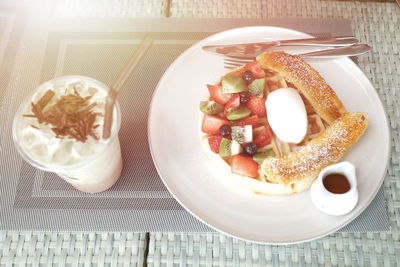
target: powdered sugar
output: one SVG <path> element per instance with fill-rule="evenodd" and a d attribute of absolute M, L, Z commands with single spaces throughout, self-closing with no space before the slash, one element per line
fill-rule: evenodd
<path fill-rule="evenodd" d="M 348 113 L 338 120 L 307 145 L 302 147 L 298 150 L 280 158 L 272 158 L 263 163 L 263 169 L 267 177 L 273 181 L 286 184 L 311 175 L 332 163 L 337 162 L 364 131 L 368 123 L 361 113 Z"/>

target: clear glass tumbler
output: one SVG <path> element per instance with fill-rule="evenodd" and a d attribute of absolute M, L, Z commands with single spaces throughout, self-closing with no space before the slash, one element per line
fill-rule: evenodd
<path fill-rule="evenodd" d="M 121 122 L 121 113 L 119 104 L 117 101 L 113 113 L 113 121 L 110 138 L 102 140 L 102 123 L 104 119 L 104 109 L 107 93 L 109 89 L 106 85 L 94 79 L 83 76 L 63 76 L 51 80 L 40 85 L 20 106 L 14 117 L 13 128 L 13 137 L 15 145 L 23 159 L 37 168 L 55 173 L 80 191 L 94 193 L 105 191 L 116 183 L 120 176 L 123 164 L 118 134 Z M 87 96 L 92 103 L 97 102 L 93 110 L 98 114 L 95 122 L 99 125 L 96 129 L 98 139 L 90 137 L 84 142 L 68 137 L 57 136 L 51 129 L 52 126 L 44 123 L 38 123 L 37 119 L 25 115 L 32 114 L 31 103 L 36 103 L 50 88 L 56 92 L 51 101 L 55 101 L 62 95 L 76 91 L 83 97 Z"/>

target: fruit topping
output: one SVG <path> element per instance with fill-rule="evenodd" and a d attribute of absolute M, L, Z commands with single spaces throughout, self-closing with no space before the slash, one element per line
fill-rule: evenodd
<path fill-rule="evenodd" d="M 255 79 L 263 78 L 265 77 L 265 73 L 263 69 L 261 67 L 260 63 L 257 61 L 252 61 L 254 62 L 247 63 L 244 67 L 245 70 L 247 70 L 251 71 Z"/>
<path fill-rule="evenodd" d="M 244 91 L 244 92 L 239 93 L 240 97 L 240 102 L 241 104 L 245 104 L 248 103 L 249 99 L 250 101 L 250 93 L 248 91 Z"/>
<path fill-rule="evenodd" d="M 232 96 L 228 102 L 226 104 L 224 108 L 224 114 L 226 117 L 226 114 L 228 110 L 236 108 L 240 106 L 240 95 L 236 93 L 234 94 L 232 94 Z"/>
<path fill-rule="evenodd" d="M 264 97 L 265 79 L 266 78 L 261 78 L 263 79 L 256 79 L 248 86 L 249 90 L 249 94 L 252 96 L 254 96 L 262 98 Z"/>
<path fill-rule="evenodd" d="M 218 103 L 222 105 L 226 104 L 232 96 L 232 94 L 227 93 L 223 93 L 222 88 L 221 86 L 207 85 L 211 98 L 215 100 Z"/>
<path fill-rule="evenodd" d="M 262 164 L 264 160 L 268 157 L 272 157 L 276 155 L 275 154 L 272 150 L 268 150 L 266 151 L 260 152 L 253 155 L 253 160 L 257 162 L 260 166 Z"/>
<path fill-rule="evenodd" d="M 226 125 L 222 125 L 219 129 L 219 134 L 220 132 L 221 136 L 226 137 L 230 135 L 231 133 L 231 128 L 230 126 L 225 124 Z"/>
<path fill-rule="evenodd" d="M 257 147 L 261 148 L 269 144 L 270 144 L 271 140 L 273 136 L 273 133 L 270 127 L 266 125 L 260 133 L 255 137 L 254 142 L 257 146 Z"/>
<path fill-rule="evenodd" d="M 252 72 L 249 70 L 245 70 L 242 75 L 243 80 L 248 84 L 249 84 L 254 80 L 254 76 Z"/>
<path fill-rule="evenodd" d="M 222 157 L 228 157 L 234 155 L 240 154 L 243 150 L 243 149 L 240 144 L 236 141 L 234 140 L 230 140 L 226 138 L 222 138 L 219 149 L 219 155 Z"/>
<path fill-rule="evenodd" d="M 252 142 L 253 138 L 252 131 L 252 127 L 251 125 L 247 125 L 243 127 L 239 126 L 233 126 L 231 127 L 232 131 L 231 135 L 233 140 L 235 140 L 241 144 Z"/>
<path fill-rule="evenodd" d="M 231 164 L 231 172 L 236 174 L 255 178 L 256 177 L 258 176 L 258 164 L 251 157 L 247 157 L 242 155 L 235 155 L 232 157 Z"/>
<path fill-rule="evenodd" d="M 249 116 L 251 114 L 251 110 L 248 108 L 244 106 L 238 106 L 240 107 L 229 109 L 226 113 L 226 117 L 230 120 L 237 120 L 242 119 Z"/>
<path fill-rule="evenodd" d="M 223 77 L 222 81 L 222 85 L 223 93 L 237 93 L 245 91 L 249 90 L 248 89 L 246 82 L 241 78 L 236 75 L 235 73 L 231 72 L 230 72 Z"/>
<path fill-rule="evenodd" d="M 247 107 L 251 110 L 251 114 L 256 115 L 259 117 L 265 117 L 266 115 L 265 98 L 261 98 L 253 96 L 251 96 L 249 102 L 247 103 Z"/>
<path fill-rule="evenodd" d="M 219 128 L 223 125 L 229 125 L 229 121 L 223 118 L 216 115 L 210 115 L 204 114 L 203 120 L 202 123 L 202 129 L 201 127 L 202 132 L 212 135 L 216 135 L 219 134 Z"/>
<path fill-rule="evenodd" d="M 249 155 L 251 156 L 255 154 L 256 153 L 258 148 L 256 144 L 252 142 L 248 143 L 246 143 L 244 147 L 244 151 Z"/>
<path fill-rule="evenodd" d="M 218 154 L 219 152 L 221 141 L 223 137 L 220 135 L 216 135 L 208 138 L 208 141 L 210 148 L 213 152 Z"/>
<path fill-rule="evenodd" d="M 224 106 L 212 100 L 208 101 L 201 101 L 200 104 L 200 108 L 201 112 L 211 115 L 217 114 L 223 111 L 224 110 Z"/>
<path fill-rule="evenodd" d="M 252 115 L 252 116 L 236 121 L 235 124 L 236 126 L 240 126 L 251 125 L 254 129 L 258 124 L 258 116 L 256 115 Z"/>

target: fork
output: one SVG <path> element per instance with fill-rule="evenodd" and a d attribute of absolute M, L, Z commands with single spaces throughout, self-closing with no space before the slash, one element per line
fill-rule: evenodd
<path fill-rule="evenodd" d="M 305 53 L 301 54 L 297 54 L 297 56 L 301 56 L 303 58 L 334 58 L 348 56 L 355 56 L 363 54 L 369 51 L 371 47 L 366 44 L 357 44 L 346 47 L 343 47 L 330 49 L 326 49 L 313 52 Z M 224 56 L 224 69 L 234 69 L 255 60 L 256 58 Z"/>

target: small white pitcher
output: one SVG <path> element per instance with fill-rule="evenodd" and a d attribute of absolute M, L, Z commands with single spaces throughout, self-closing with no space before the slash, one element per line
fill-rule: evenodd
<path fill-rule="evenodd" d="M 355 166 L 349 162 L 345 161 L 343 162 L 331 165 L 323 169 L 320 173 L 317 179 L 313 184 L 310 191 L 312 201 L 317 208 L 321 211 L 331 215 L 344 215 L 350 212 L 356 205 L 358 201 L 357 181 L 356 177 Z M 323 183 L 323 180 L 327 175 L 335 173 L 344 175 L 347 179 L 350 185 L 350 188 L 347 192 L 338 194 L 330 192 L 326 188 Z"/>

